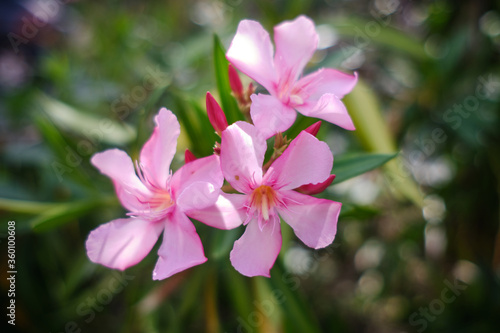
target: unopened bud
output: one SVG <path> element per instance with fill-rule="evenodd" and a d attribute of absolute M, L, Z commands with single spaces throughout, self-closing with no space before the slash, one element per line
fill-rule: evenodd
<path fill-rule="evenodd" d="M 309 184 L 303 185 L 296 189 L 296 191 L 297 191 L 304 194 L 311 195 L 317 194 L 323 192 L 327 187 L 331 185 L 331 184 L 335 178 L 335 175 L 330 175 L 327 179 L 326 181 L 316 184 Z"/>
<path fill-rule="evenodd" d="M 207 91 L 206 98 L 206 105 L 208 117 L 210 122 L 217 133 L 221 135 L 222 131 L 225 130 L 228 125 L 226 117 L 223 111 L 217 102 L 211 94 Z"/>
<path fill-rule="evenodd" d="M 185 164 L 186 164 L 193 161 L 197 159 L 195 155 L 188 149 L 186 149 L 185 152 Z"/>
<path fill-rule="evenodd" d="M 229 64 L 228 71 L 230 87 L 234 94 L 236 98 L 240 100 L 242 98 L 243 94 L 243 86 L 241 81 L 237 72 L 231 64 Z"/>
<path fill-rule="evenodd" d="M 309 133 L 310 134 L 314 136 L 316 136 L 319 131 L 319 130 L 321 126 L 321 121 L 319 121 L 306 128 L 304 131 Z"/>

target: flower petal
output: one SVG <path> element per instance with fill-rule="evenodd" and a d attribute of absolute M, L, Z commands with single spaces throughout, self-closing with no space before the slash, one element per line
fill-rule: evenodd
<path fill-rule="evenodd" d="M 295 20 L 283 22 L 274 28 L 274 39 L 276 47 L 276 52 L 274 62 L 279 76 L 280 84 L 291 87 L 301 74 L 306 65 L 313 55 L 317 48 L 319 38 L 312 20 L 304 16 L 298 16 Z"/>
<path fill-rule="evenodd" d="M 161 108 L 155 119 L 156 125 L 152 135 L 142 148 L 140 155 L 140 160 L 141 166 L 149 181 L 153 182 L 153 184 L 162 189 L 166 189 L 169 176 L 170 176 L 170 165 L 176 151 L 177 139 L 180 133 L 180 126 L 174 114 L 165 108 Z"/>
<path fill-rule="evenodd" d="M 282 240 L 279 219 L 270 219 L 263 227 L 261 231 L 257 220 L 253 220 L 249 222 L 243 235 L 235 243 L 230 255 L 230 259 L 233 266 L 237 271 L 246 276 L 263 276 L 270 277 L 270 270 L 274 264 L 282 246 Z"/>
<path fill-rule="evenodd" d="M 226 130 L 222 132 L 221 141 L 221 151 L 220 156 L 222 172 L 226 180 L 238 191 L 243 193 L 247 193 L 251 192 L 253 186 L 260 183 L 262 179 L 262 166 L 267 146 L 265 138 L 262 135 L 254 126 L 248 123 L 239 121 L 229 126 Z"/>
<path fill-rule="evenodd" d="M 195 209 L 202 209 L 213 205 L 217 201 L 220 192 L 220 188 L 216 188 L 213 184 L 205 181 L 201 181 L 197 182 L 193 182 L 180 193 L 175 200 L 177 206 L 180 210 L 184 212 Z"/>
<path fill-rule="evenodd" d="M 302 78 L 296 83 L 295 88 L 296 90 L 300 91 L 300 95 L 305 99 L 308 99 L 312 101 L 316 101 L 320 99 L 322 95 L 328 93 L 333 94 L 339 98 L 343 98 L 347 94 L 353 89 L 357 82 L 358 77 L 356 72 L 352 75 L 333 69 L 327 68 L 325 69 L 321 69 Z"/>
<path fill-rule="evenodd" d="M 219 157 L 215 155 L 197 159 L 183 166 L 173 174 L 170 184 L 174 199 L 179 207 L 184 211 L 195 208 L 203 208 L 212 205 L 217 199 L 219 190 L 223 184 L 223 177 L 220 165 Z"/>
<path fill-rule="evenodd" d="M 326 181 L 320 183 L 314 184 L 306 184 L 299 187 L 295 189 L 297 191 L 304 194 L 311 195 L 317 194 L 322 192 L 331 185 L 336 176 L 336 175 L 333 174 L 328 177 Z"/>
<path fill-rule="evenodd" d="M 221 193 L 216 203 L 209 207 L 202 209 L 195 209 L 187 212 L 186 214 L 190 217 L 208 225 L 220 229 L 227 230 L 235 228 L 242 224 L 246 218 L 247 207 L 246 209 L 245 204 L 247 197 L 246 195 Z"/>
<path fill-rule="evenodd" d="M 277 189 L 287 190 L 296 188 L 305 184 L 314 184 L 325 181 L 329 177 L 333 164 L 333 157 L 328 145 L 307 132 L 302 131 L 290 144 L 281 156 L 270 166 L 263 180 L 263 184 L 269 185 Z"/>
<path fill-rule="evenodd" d="M 251 96 L 252 102 L 250 112 L 253 123 L 266 139 L 278 133 L 286 131 L 294 122 L 296 118 L 296 113 L 294 109 L 284 104 L 274 96 L 261 94 Z"/>
<path fill-rule="evenodd" d="M 284 199 L 285 207 L 278 207 L 278 211 L 283 220 L 292 227 L 296 235 L 303 243 L 312 248 L 318 249 L 323 248 L 331 244 L 334 240 L 337 229 L 337 223 L 342 204 L 331 200 L 321 199 L 291 191 L 282 192 Z"/>
<path fill-rule="evenodd" d="M 102 225 L 90 233 L 86 242 L 87 254 L 91 261 L 112 268 L 123 270 L 140 262 L 150 251 L 156 242 L 162 230 L 162 224 L 136 218 L 126 218 L 124 219 L 118 219 Z"/>
<path fill-rule="evenodd" d="M 355 128 L 351 118 L 347 111 L 346 107 L 338 97 L 332 94 L 325 94 L 315 103 L 307 103 L 301 106 L 296 107 L 297 110 L 304 115 L 322 119 L 348 130 L 355 130 Z"/>
<path fill-rule="evenodd" d="M 158 251 L 159 258 L 155 267 L 153 274 L 153 280 L 159 280 L 164 279 L 193 266 L 204 263 L 207 259 L 204 254 L 203 247 L 200 239 L 192 222 L 186 216 L 186 215 L 178 210 L 175 210 L 166 224 L 162 244 Z"/>
<path fill-rule="evenodd" d="M 117 149 L 112 149 L 92 155 L 91 163 L 103 174 L 112 179 L 114 184 L 117 195 L 123 207 L 130 211 L 140 211 L 145 209 L 143 203 L 152 195 L 142 182 L 140 181 L 135 172 L 132 160 L 124 151 Z"/>
<path fill-rule="evenodd" d="M 242 72 L 262 85 L 271 93 L 275 92 L 275 85 L 278 81 L 273 62 L 273 49 L 268 32 L 256 21 L 248 20 L 242 20 L 239 25 L 236 33 L 226 54 L 227 59 L 237 68 Z"/>

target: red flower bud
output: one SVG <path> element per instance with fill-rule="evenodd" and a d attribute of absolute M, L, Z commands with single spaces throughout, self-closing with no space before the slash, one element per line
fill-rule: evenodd
<path fill-rule="evenodd" d="M 207 91 L 206 98 L 206 104 L 207 112 L 209 120 L 216 132 L 217 132 L 220 136 L 222 132 L 228 125 L 226 117 L 223 111 L 217 102 L 211 94 Z"/>
<path fill-rule="evenodd" d="M 316 136 L 321 126 L 321 121 L 318 121 L 310 126 L 303 131 L 305 131 L 314 136 Z"/>
<path fill-rule="evenodd" d="M 229 64 L 228 71 L 230 87 L 237 99 L 241 99 L 243 95 L 243 86 L 241 81 L 237 72 L 231 64 Z"/>
<path fill-rule="evenodd" d="M 186 164 L 193 161 L 197 159 L 195 155 L 188 149 L 186 149 L 185 152 L 185 164 Z"/>

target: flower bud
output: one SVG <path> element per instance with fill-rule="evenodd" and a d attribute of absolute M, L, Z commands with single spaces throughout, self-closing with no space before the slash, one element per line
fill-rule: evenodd
<path fill-rule="evenodd" d="M 243 95 L 243 86 L 241 81 L 237 72 L 231 64 L 229 64 L 228 71 L 230 87 L 233 92 L 235 96 L 240 101 Z"/>
<path fill-rule="evenodd" d="M 226 117 L 223 111 L 217 102 L 211 94 L 207 91 L 206 98 L 206 104 L 207 112 L 209 120 L 216 132 L 217 132 L 220 136 L 222 132 L 228 125 Z"/>
<path fill-rule="evenodd" d="M 185 152 L 185 164 L 186 164 L 193 161 L 197 159 L 195 155 L 188 149 L 186 149 Z"/>
<path fill-rule="evenodd" d="M 305 131 L 314 136 L 316 136 L 319 131 L 319 130 L 321 126 L 321 121 L 318 121 L 310 126 L 303 131 Z"/>

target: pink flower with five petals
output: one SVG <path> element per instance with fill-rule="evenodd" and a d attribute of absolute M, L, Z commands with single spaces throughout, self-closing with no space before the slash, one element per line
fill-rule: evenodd
<path fill-rule="evenodd" d="M 296 116 L 296 110 L 306 116 L 319 118 L 335 124 L 349 130 L 355 129 L 351 119 L 341 99 L 346 94 L 352 90 L 357 81 L 357 75 L 349 75 L 334 69 L 324 68 L 301 78 L 303 70 L 317 48 L 318 38 L 313 21 L 304 16 L 300 16 L 294 20 L 284 22 L 274 27 L 274 38 L 276 49 L 275 56 L 269 35 L 258 22 L 250 20 L 241 21 L 226 55 L 227 59 L 238 69 L 265 87 L 271 95 L 259 94 L 251 96 L 252 102 L 250 111 L 253 122 L 266 138 L 270 137 L 276 133 L 285 131 L 294 123 Z"/>
<path fill-rule="evenodd" d="M 280 217 L 293 228 L 296 235 L 308 246 L 316 249 L 325 247 L 332 243 L 336 233 L 337 222 L 341 207 L 341 203 L 302 194 L 293 190 L 307 184 L 316 184 L 328 181 L 333 163 L 333 157 L 328 146 L 304 130 L 293 140 L 281 156 L 277 158 L 264 174 L 262 168 L 265 152 L 267 147 L 265 139 L 256 127 L 244 122 L 237 122 L 222 132 L 221 143 L 221 168 L 226 180 L 238 191 L 244 194 L 233 194 L 230 199 L 245 217 L 246 232 L 235 243 L 230 255 L 231 264 L 242 274 L 248 276 L 270 276 L 270 271 L 280 251 L 282 242 L 280 224 Z"/>
<path fill-rule="evenodd" d="M 202 244 L 193 224 L 188 217 L 193 217 L 209 225 L 223 229 L 233 228 L 241 224 L 240 217 L 228 199 L 230 195 L 220 193 L 223 177 L 220 167 L 219 157 L 214 155 L 194 160 L 186 164 L 172 175 L 170 165 L 176 150 L 176 142 L 180 132 L 180 126 L 174 114 L 163 107 L 155 118 L 156 126 L 152 135 L 142 148 L 140 155 L 140 162 L 136 164 L 136 173 L 132 160 L 123 150 L 111 149 L 94 155 L 91 160 L 92 164 L 113 181 L 117 195 L 122 205 L 129 211 L 128 218 L 117 219 L 102 225 L 91 232 L 86 242 L 87 253 L 90 260 L 108 267 L 123 270 L 141 261 L 151 251 L 163 230 L 163 241 L 158 251 L 159 258 L 153 273 L 153 279 L 159 280 L 206 261 Z"/>

